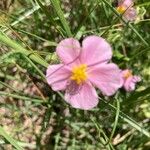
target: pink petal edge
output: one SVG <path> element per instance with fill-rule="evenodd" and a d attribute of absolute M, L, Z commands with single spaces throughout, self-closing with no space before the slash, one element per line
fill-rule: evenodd
<path fill-rule="evenodd" d="M 71 95 L 71 94 L 66 92 L 65 97 L 66 102 L 70 104 L 72 107 L 85 110 L 89 110 L 95 107 L 98 103 L 98 96 L 94 87 L 89 83 L 84 83 L 80 89 L 80 90 L 75 93 L 77 94 Z"/>
<path fill-rule="evenodd" d="M 75 63 L 79 61 L 79 58 L 78 60 L 81 50 L 80 44 L 76 39 L 72 38 L 68 38 L 63 40 L 57 45 L 56 50 L 57 55 L 60 57 L 60 58 L 64 64 Z"/>
<path fill-rule="evenodd" d="M 122 87 L 123 83 L 122 75 L 120 70 L 116 64 L 111 63 L 109 64 L 100 64 L 96 66 L 93 66 L 89 71 L 89 79 L 95 86 L 99 88 L 104 95 L 110 96 L 116 93 L 118 89 Z"/>
<path fill-rule="evenodd" d="M 65 90 L 67 85 L 68 79 L 70 75 L 70 71 L 68 67 L 67 67 L 62 64 L 58 64 L 56 65 L 49 65 L 46 71 L 46 78 L 49 85 L 51 86 L 54 91 Z"/>
<path fill-rule="evenodd" d="M 82 50 L 80 58 L 82 63 L 86 63 L 87 65 L 91 65 L 102 62 L 108 62 L 112 57 L 112 51 L 111 47 L 108 42 L 104 39 L 100 37 L 96 36 L 89 36 L 85 38 L 82 43 L 83 47 L 82 45 Z"/>
<path fill-rule="evenodd" d="M 121 6 L 121 5 L 128 8 L 133 6 L 134 4 L 133 0 L 119 0 L 118 5 Z"/>

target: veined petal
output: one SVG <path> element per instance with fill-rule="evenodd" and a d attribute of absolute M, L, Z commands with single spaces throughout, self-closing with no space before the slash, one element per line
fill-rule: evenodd
<path fill-rule="evenodd" d="M 94 87 L 89 83 L 85 83 L 79 88 L 74 88 L 77 89 L 81 89 L 79 90 L 73 94 L 68 92 L 67 91 L 65 95 L 65 99 L 70 105 L 71 103 L 71 106 L 75 108 L 87 110 L 91 109 L 97 105 L 98 103 L 98 96 Z"/>
<path fill-rule="evenodd" d="M 56 52 L 57 54 L 63 62 L 65 64 L 71 63 L 71 62 L 75 63 L 75 62 L 79 61 L 79 56 L 81 49 L 80 44 L 76 39 L 72 38 L 68 38 L 66 39 L 61 41 L 58 45 L 56 49 Z"/>
<path fill-rule="evenodd" d="M 65 90 L 67 85 L 67 81 L 68 81 L 70 75 L 70 71 L 69 68 L 62 64 L 57 64 L 59 65 L 49 65 L 49 67 L 47 69 L 46 74 L 46 78 L 48 83 L 52 88 L 54 91 Z"/>
<path fill-rule="evenodd" d="M 88 65 L 94 64 L 102 62 L 107 62 L 111 59 L 112 55 L 112 51 L 111 47 L 106 41 L 106 40 L 100 37 L 96 36 L 88 36 L 88 37 L 84 39 L 82 44 L 83 46 L 80 58 L 82 63 L 86 63 Z"/>
<path fill-rule="evenodd" d="M 121 72 L 117 65 L 116 65 L 112 63 L 110 64 L 101 64 L 94 66 L 90 68 L 89 69 L 88 73 L 89 75 L 89 79 L 95 86 L 99 88 L 104 95 L 110 96 L 114 94 L 115 94 L 115 93 L 123 84 L 123 80 L 121 74 Z"/>

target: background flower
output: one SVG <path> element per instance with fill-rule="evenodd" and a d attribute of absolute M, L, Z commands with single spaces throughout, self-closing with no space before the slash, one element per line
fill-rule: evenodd
<path fill-rule="evenodd" d="M 133 4 L 133 0 L 122 0 L 118 2 L 118 4 L 117 11 L 121 14 L 122 14 L 124 19 L 128 21 L 132 21 L 135 20 L 137 15 L 136 12 L 135 8 L 133 8 L 134 2 Z"/>
<path fill-rule="evenodd" d="M 126 91 L 131 91 L 135 90 L 135 87 L 136 83 L 141 81 L 141 78 L 139 76 L 133 75 L 132 76 L 132 72 L 130 70 L 126 69 L 127 70 L 123 70 L 122 73 L 123 79 L 124 81 L 123 86 Z"/>

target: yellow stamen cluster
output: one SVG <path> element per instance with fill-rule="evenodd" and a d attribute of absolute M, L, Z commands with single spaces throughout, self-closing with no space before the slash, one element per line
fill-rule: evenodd
<path fill-rule="evenodd" d="M 124 74 L 124 78 L 126 78 L 126 79 L 132 76 L 132 72 L 129 70 Z"/>
<path fill-rule="evenodd" d="M 127 9 L 123 6 L 119 6 L 118 5 L 117 10 L 120 14 L 123 14 L 126 10 Z"/>
<path fill-rule="evenodd" d="M 87 69 L 87 65 L 83 64 L 82 64 L 78 66 L 75 66 L 72 70 L 71 80 L 77 81 L 76 82 L 77 84 L 81 84 L 83 82 L 87 79 L 87 75 L 86 71 Z"/>

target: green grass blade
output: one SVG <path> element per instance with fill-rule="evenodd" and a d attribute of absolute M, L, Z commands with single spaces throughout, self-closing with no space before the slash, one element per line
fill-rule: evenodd
<path fill-rule="evenodd" d="M 94 119 L 91 119 L 99 132 L 99 138 L 101 142 L 102 142 L 105 147 L 107 147 L 108 150 L 112 150 L 110 149 L 114 150 L 114 148 L 109 139 L 102 128 L 100 126 Z M 101 135 L 100 136 L 101 132 L 102 134 L 104 137 L 104 139 Z"/>
<path fill-rule="evenodd" d="M 0 43 L 3 43 L 8 46 L 12 48 L 13 50 L 13 51 L 21 53 L 26 56 L 29 57 L 36 62 L 45 67 L 49 66 L 48 65 L 48 63 L 39 56 L 38 55 L 33 52 L 35 51 L 31 51 L 27 50 L 20 45 L 16 42 L 7 37 L 6 35 L 0 32 Z"/>
<path fill-rule="evenodd" d="M 8 93 L 1 91 L 0 90 L 0 95 L 3 96 L 11 97 L 14 98 L 23 100 L 27 101 L 31 101 L 37 103 L 47 103 L 47 102 L 40 99 L 29 97 L 15 94 Z"/>
<path fill-rule="evenodd" d="M 150 133 L 139 125 L 139 123 L 138 123 L 127 115 L 121 111 L 120 112 L 119 117 L 129 124 L 134 128 L 149 138 L 150 138 Z M 102 102 L 106 104 L 112 109 L 116 111 L 118 109 L 116 107 L 111 104 L 106 102 L 106 101 L 101 99 Z"/>
<path fill-rule="evenodd" d="M 10 136 L 6 133 L 4 129 L 0 126 L 0 135 L 2 136 L 11 144 L 18 150 L 23 150 L 23 148 L 17 144 L 17 142 Z"/>
<path fill-rule="evenodd" d="M 146 89 L 135 93 L 130 96 L 125 100 L 122 102 L 125 103 L 128 105 L 129 104 L 130 105 L 132 103 L 136 103 L 134 102 L 138 101 L 139 98 L 145 98 L 145 97 L 150 95 L 150 87 L 146 88 Z"/>
<path fill-rule="evenodd" d="M 50 13 L 47 8 L 45 4 L 44 6 L 43 2 L 42 4 L 40 0 L 36 0 L 36 1 L 42 10 L 45 14 L 48 19 L 49 19 L 51 23 L 56 29 L 56 30 L 60 31 L 59 32 L 62 36 L 63 37 L 64 37 L 63 33 L 62 32 L 61 30 L 63 29 L 60 30 L 59 28 L 61 27 L 58 28 L 58 26 L 55 22 L 53 18 L 50 14 Z"/>
<path fill-rule="evenodd" d="M 36 37 L 35 38 L 48 43 L 50 47 L 51 46 L 57 46 L 57 43 L 47 40 L 39 36 L 32 33 L 28 32 L 27 31 L 16 28 L 12 28 L 18 32 L 26 34 L 32 37 Z"/>
<path fill-rule="evenodd" d="M 117 114 L 116 119 L 116 123 L 118 120 L 118 114 L 121 119 L 122 119 L 134 128 L 139 131 L 143 134 L 149 138 L 150 138 L 150 133 L 139 125 L 139 123 L 138 123 L 127 115 L 121 111 L 120 110 L 118 111 L 116 107 L 106 101 L 102 99 L 99 100 L 103 102 L 103 104 L 107 104 L 109 107 L 115 111 L 116 111 Z M 64 99 L 63 95 L 59 92 L 57 92 L 62 99 Z M 120 107 L 118 103 L 117 105 Z"/>
<path fill-rule="evenodd" d="M 96 5 L 95 4 L 91 10 L 90 10 L 88 14 L 79 25 L 76 30 L 76 34 L 75 32 L 74 37 L 76 37 L 78 33 L 79 31 L 80 33 L 80 30 L 83 26 L 84 23 L 95 9 L 98 7 L 99 2 L 97 2 Z"/>
<path fill-rule="evenodd" d="M 12 87 L 12 85 L 7 84 L 4 82 L 0 81 L 0 85 L 1 85 L 10 89 L 17 93 L 19 93 L 19 91 Z"/>
<path fill-rule="evenodd" d="M 27 147 L 31 149 L 35 149 L 36 148 L 34 144 L 28 143 L 23 142 L 15 140 L 15 141 L 19 146 L 26 147 L 27 149 Z M 3 144 L 5 144 L 5 141 L 4 140 L 0 140 L 0 145 Z"/>
<path fill-rule="evenodd" d="M 55 25 L 55 23 L 52 17 L 48 11 L 46 6 L 42 4 L 40 0 L 36 0 L 36 1 L 42 10 L 46 15 L 50 21 L 51 23 Z"/>
<path fill-rule="evenodd" d="M 108 1 L 104 0 L 102 0 L 114 13 L 117 17 L 121 19 L 131 30 L 132 28 L 132 31 L 140 38 L 138 39 L 142 39 L 141 40 L 145 46 L 149 46 L 149 44 L 148 44 L 146 40 L 145 42 L 145 40 L 138 32 L 132 25 L 132 24 L 129 23 L 124 20 L 116 10 Z M 99 0 L 99 1 L 100 1 L 101 0 Z"/>
<path fill-rule="evenodd" d="M 25 58 L 35 69 L 44 80 L 46 79 L 45 76 L 41 70 L 31 61 L 28 57 L 24 55 Z"/>
<path fill-rule="evenodd" d="M 116 99 L 117 104 L 116 113 L 114 124 L 110 137 L 108 142 L 112 140 L 113 137 L 118 123 L 120 110 L 120 103 L 119 99 Z"/>
<path fill-rule="evenodd" d="M 38 5 L 35 5 L 33 8 L 27 11 L 24 11 L 26 12 L 22 15 L 20 15 L 20 17 L 17 17 L 19 18 L 10 24 L 11 27 L 16 25 L 17 24 L 21 22 L 31 15 L 40 8 Z M 6 32 L 9 28 L 6 27 L 1 30 L 1 31 Z"/>
<path fill-rule="evenodd" d="M 146 2 L 136 5 L 137 6 L 141 7 L 145 6 L 149 6 L 150 4 L 150 2 Z"/>
<path fill-rule="evenodd" d="M 64 16 L 64 14 L 59 4 L 59 1 L 57 0 L 50 0 L 58 16 L 59 17 L 62 24 L 65 30 L 68 37 L 72 37 L 72 34 L 68 24 Z"/>

